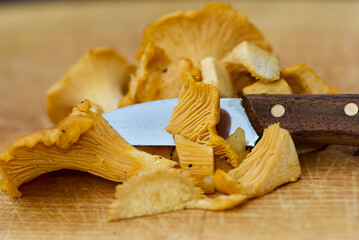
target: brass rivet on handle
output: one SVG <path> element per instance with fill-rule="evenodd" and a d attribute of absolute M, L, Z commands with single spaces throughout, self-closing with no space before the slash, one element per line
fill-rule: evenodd
<path fill-rule="evenodd" d="M 358 107 L 358 105 L 354 103 L 349 103 L 345 106 L 344 110 L 345 114 L 349 116 L 353 116 L 357 114 L 359 110 Z"/>
<path fill-rule="evenodd" d="M 279 104 L 274 105 L 271 109 L 271 112 L 272 116 L 277 117 L 281 117 L 283 116 L 285 112 L 285 108 L 281 105 Z"/>

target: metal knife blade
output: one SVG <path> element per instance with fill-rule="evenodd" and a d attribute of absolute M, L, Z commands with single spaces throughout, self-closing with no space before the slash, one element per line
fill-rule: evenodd
<path fill-rule="evenodd" d="M 176 99 L 167 99 L 137 104 L 119 109 L 103 114 L 103 116 L 109 123 L 126 141 L 135 146 L 175 146 L 173 136 L 164 130 L 164 127 L 168 125 L 173 109 L 177 104 L 178 100 Z M 259 137 L 253 128 L 241 103 L 243 101 L 239 98 L 224 98 L 220 100 L 221 114 L 220 121 L 217 127 L 219 135 L 226 137 L 230 135 L 240 126 L 245 132 L 246 146 L 254 146 Z"/>

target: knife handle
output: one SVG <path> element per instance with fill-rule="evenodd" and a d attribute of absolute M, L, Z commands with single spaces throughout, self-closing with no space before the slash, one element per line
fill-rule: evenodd
<path fill-rule="evenodd" d="M 242 102 L 249 119 L 258 135 L 261 136 L 265 128 L 274 123 L 280 122 L 280 126 L 290 132 L 295 143 L 299 145 L 318 144 L 335 144 L 342 145 L 359 146 L 359 115 L 358 111 L 359 101 L 359 95 L 349 94 L 342 94 L 338 95 L 243 95 Z"/>

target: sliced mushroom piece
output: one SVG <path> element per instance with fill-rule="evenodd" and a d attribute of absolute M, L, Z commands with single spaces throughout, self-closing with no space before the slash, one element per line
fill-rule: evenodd
<path fill-rule="evenodd" d="M 275 81 L 280 79 L 281 68 L 278 57 L 273 53 L 265 50 L 247 41 L 243 41 L 243 42 L 234 47 L 222 60 L 223 63 L 230 72 L 233 72 L 233 70 L 240 71 L 247 71 L 255 78 L 264 82 L 270 82 Z"/>
<path fill-rule="evenodd" d="M 231 98 L 235 97 L 235 94 L 232 82 L 228 73 L 226 69 L 219 60 L 216 59 L 212 57 L 208 57 L 201 60 L 200 65 L 202 76 L 202 82 L 213 85 L 214 86 L 218 89 L 220 97 L 223 98 Z"/>
<path fill-rule="evenodd" d="M 226 141 L 232 148 L 236 153 L 240 162 L 242 162 L 246 157 L 249 153 L 249 150 L 246 149 L 245 137 L 245 133 L 243 129 L 239 128 L 237 128 L 234 133 L 229 136 L 226 140 Z"/>
<path fill-rule="evenodd" d="M 173 135 L 178 134 L 192 141 L 207 145 L 212 146 L 214 150 L 214 154 L 219 157 L 225 159 L 235 167 L 239 164 L 237 156 L 235 152 L 225 140 L 217 134 L 216 126 L 219 121 L 220 111 L 218 90 L 214 86 L 200 82 L 195 82 L 191 73 L 182 73 L 182 80 L 183 86 L 179 97 L 177 106 L 174 109 L 170 119 L 169 125 L 165 127 L 166 131 Z"/>
<path fill-rule="evenodd" d="M 214 191 L 213 179 L 214 169 L 214 158 L 213 149 L 211 146 L 200 144 L 196 142 L 191 141 L 185 138 L 180 135 L 175 135 L 175 142 L 181 168 L 183 172 L 187 172 L 190 176 L 196 179 L 196 185 L 203 189 L 205 193 L 213 193 Z"/>

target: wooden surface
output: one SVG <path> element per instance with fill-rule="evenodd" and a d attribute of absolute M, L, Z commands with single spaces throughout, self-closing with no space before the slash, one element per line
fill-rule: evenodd
<path fill-rule="evenodd" d="M 266 128 L 270 125 L 280 122 L 280 126 L 289 131 L 293 140 L 296 145 L 320 144 L 325 145 L 331 144 L 353 146 L 359 147 L 359 119 L 357 115 L 349 116 L 345 113 L 345 106 L 350 103 L 359 106 L 359 94 L 332 94 L 328 95 L 318 94 L 302 94 L 278 95 L 272 94 L 270 95 L 243 95 L 242 99 L 242 103 L 246 111 L 248 118 L 256 132 L 261 136 Z M 283 111 L 277 115 L 272 111 L 276 107 L 282 107 Z"/>
<path fill-rule="evenodd" d="M 85 173 L 70 171 L 60 171 L 42 176 L 21 187 L 23 198 L 13 199 L 0 192 L 0 239 L 196 239 L 359 239 L 359 153 L 356 147 L 330 146 L 324 150 L 300 156 L 303 173 L 298 182 L 286 185 L 263 197 L 252 200 L 230 211 L 217 212 L 190 210 L 110 223 L 106 221 L 109 203 L 113 200 L 114 188 L 116 184 Z M 142 1 L 138 2 L 43 3 L 16 5 L 0 5 L 0 151 L 4 151 L 17 138 L 29 132 L 51 126 L 45 114 L 45 90 L 55 81 L 89 48 L 100 46 L 112 46 L 133 61 L 145 26 L 165 13 L 179 9 L 199 9 L 204 3 L 191 1 L 179 2 L 153 2 Z M 245 13 L 263 32 L 280 58 L 284 67 L 304 61 L 326 81 L 346 93 L 359 93 L 359 65 L 359 3 L 354 1 L 323 1 L 313 2 L 307 1 L 249 2 L 237 1 L 232 6 Z"/>

